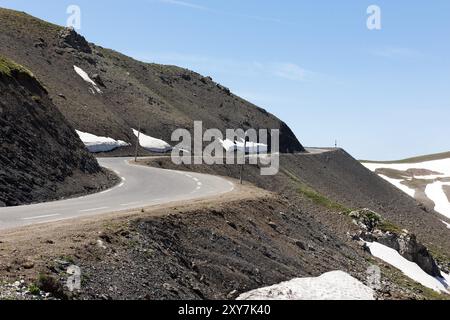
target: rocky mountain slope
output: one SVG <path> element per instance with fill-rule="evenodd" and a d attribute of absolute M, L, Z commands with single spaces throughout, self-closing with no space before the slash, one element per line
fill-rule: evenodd
<path fill-rule="evenodd" d="M 289 198 L 291 202 L 296 202 L 300 195 L 305 195 L 315 201 L 333 210 L 344 211 L 349 209 L 368 208 L 380 214 L 401 229 L 406 229 L 416 234 L 421 241 L 434 248 L 439 252 L 447 255 L 450 251 L 450 233 L 446 226 L 442 223 L 441 218 L 436 212 L 429 210 L 420 203 L 368 170 L 356 160 L 343 150 L 338 149 L 327 152 L 315 154 L 281 155 L 280 160 L 280 173 L 275 176 L 260 176 L 258 166 L 246 165 L 244 172 L 244 179 L 262 188 L 278 193 Z M 169 158 L 146 160 L 149 165 L 171 169 L 195 171 L 239 178 L 239 166 L 217 166 L 200 165 L 178 166 L 173 164 Z M 333 230 L 338 231 L 342 228 L 339 224 L 333 224 Z M 332 217 L 328 217 L 327 223 L 333 223 Z M 304 202 L 300 205 L 304 207 Z M 346 232 L 345 227 L 342 231 Z"/>
<path fill-rule="evenodd" d="M 11 57 L 34 72 L 47 88 L 55 104 L 76 130 L 104 137 L 108 137 L 134 144 L 136 139 L 133 134 L 132 129 L 142 128 L 142 132 L 152 137 L 170 142 L 171 134 L 177 128 L 193 129 L 194 120 L 202 120 L 205 128 L 217 128 L 224 132 L 226 128 L 281 129 L 280 144 L 281 152 L 292 152 L 303 151 L 303 147 L 286 124 L 264 110 L 255 106 L 231 93 L 230 90 L 216 83 L 210 78 L 179 67 L 142 63 L 119 53 L 87 42 L 83 37 L 74 31 L 57 26 L 16 11 L 0 9 L 0 54 Z M 130 145 L 128 153 L 135 149 Z"/>
<path fill-rule="evenodd" d="M 75 194 L 80 194 L 101 188 L 110 184 L 108 173 L 102 171 L 97 162 L 86 150 L 74 131 L 54 105 L 48 96 L 46 88 L 37 80 L 31 72 L 19 65 L 0 56 L 0 206 L 10 206 L 57 198 Z"/>
<path fill-rule="evenodd" d="M 398 257 L 417 264 L 432 276 L 436 276 L 432 261 L 428 260 L 429 255 L 423 248 L 422 243 L 428 248 L 441 269 L 448 275 L 450 268 L 450 234 L 448 229 L 442 222 L 438 213 L 428 209 L 367 169 L 343 150 L 337 149 L 322 153 L 312 154 L 282 155 L 280 159 L 280 172 L 277 176 L 266 177 L 260 176 L 258 166 L 246 165 L 244 172 L 244 179 L 260 187 L 278 194 L 306 212 L 314 212 L 314 218 L 330 229 L 335 236 L 347 237 L 364 245 L 364 241 L 385 244 L 398 252 Z M 188 166 L 176 166 L 178 170 L 182 169 L 239 178 L 240 167 L 221 165 L 212 166 L 200 165 L 190 165 Z M 371 232 L 369 236 L 354 230 L 351 222 L 358 223 L 354 213 L 369 212 L 366 218 L 382 221 L 378 230 Z M 165 168 L 175 168 L 168 157 L 159 159 L 143 160 L 150 165 Z M 362 227 L 367 231 L 373 227 Z M 313 206 L 309 205 L 308 200 Z"/>

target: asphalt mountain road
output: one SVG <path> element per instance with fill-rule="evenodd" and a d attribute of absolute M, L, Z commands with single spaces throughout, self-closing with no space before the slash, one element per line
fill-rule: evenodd
<path fill-rule="evenodd" d="M 154 205 L 164 204 L 176 201 L 192 200 L 207 197 L 212 197 L 231 192 L 234 188 L 233 183 L 223 178 L 208 175 L 159 169 L 129 164 L 130 158 L 98 158 L 100 165 L 114 171 L 122 180 L 119 184 L 112 188 L 103 192 L 78 198 L 14 207 L 0 208 L 0 230 L 8 229 L 35 224 L 55 221 L 139 208 Z"/>

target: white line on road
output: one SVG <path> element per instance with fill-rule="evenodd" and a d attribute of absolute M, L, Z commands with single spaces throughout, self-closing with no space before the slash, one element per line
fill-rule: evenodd
<path fill-rule="evenodd" d="M 142 202 L 138 201 L 135 201 L 137 202 L 133 202 L 122 204 L 120 205 L 122 206 L 128 206 L 138 204 Z"/>
<path fill-rule="evenodd" d="M 39 219 L 52 217 L 62 215 L 60 214 L 52 214 L 48 215 L 45 215 L 32 217 L 22 218 L 22 220 L 30 220 Z"/>
<path fill-rule="evenodd" d="M 225 189 L 233 189 L 233 184 L 229 182 L 230 188 L 223 179 L 214 178 L 217 184 L 211 184 L 210 180 L 203 181 L 202 175 L 196 173 L 176 172 L 187 176 L 175 177 L 175 183 L 169 183 L 168 186 L 176 190 L 169 190 L 165 198 L 153 199 L 149 198 L 148 191 L 153 196 L 154 189 L 147 190 L 141 185 L 139 180 L 154 178 L 155 171 L 159 169 L 150 168 L 145 172 L 141 172 L 140 167 L 133 166 L 133 170 L 129 172 L 123 168 L 122 159 L 99 159 L 99 161 L 104 167 L 108 167 L 112 170 L 117 169 L 121 171 L 116 170 L 119 180 L 116 186 L 106 190 L 100 190 L 101 196 L 88 195 L 59 202 L 32 205 L 19 208 L 17 214 L 10 217 L 3 216 L 3 212 L 10 210 L 15 212 L 16 209 L 6 209 L 0 208 L 0 217 L 3 219 L 0 222 L 0 230 L 14 227 L 29 224 L 57 221 L 68 219 L 85 217 L 91 215 L 106 213 L 116 209 L 139 208 L 154 205 L 160 203 L 170 203 L 174 201 L 185 201 L 193 200 L 205 194 L 213 194 L 213 191 L 217 189 L 214 193 L 219 196 L 227 192 Z M 111 196 L 116 193 L 122 193 L 123 198 L 119 197 L 119 199 Z M 123 160 L 127 167 L 133 165 L 126 160 Z M 169 173 L 171 171 L 159 171 L 161 175 Z M 178 189 L 176 182 L 178 181 L 183 184 Z M 128 193 L 133 194 L 132 198 L 127 198 Z M 132 199 L 140 200 L 140 202 L 131 202 Z M 131 192 L 138 187 L 140 189 L 136 192 Z M 119 185 L 124 187 L 121 189 L 116 189 Z M 191 192 L 184 190 L 186 186 Z M 124 184 L 128 184 L 126 189 Z M 55 215 L 50 213 L 55 211 Z"/>
<path fill-rule="evenodd" d="M 101 207 L 97 208 L 88 209 L 84 210 L 80 210 L 79 212 L 88 212 L 101 210 L 110 208 L 108 207 Z"/>

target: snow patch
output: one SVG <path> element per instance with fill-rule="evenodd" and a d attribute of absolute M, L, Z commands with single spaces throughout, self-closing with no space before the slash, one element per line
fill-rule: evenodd
<path fill-rule="evenodd" d="M 434 210 L 442 214 L 448 218 L 450 218 L 450 204 L 447 196 L 444 191 L 443 186 L 450 186 L 450 183 L 445 183 L 438 181 L 431 184 L 428 184 L 425 190 L 426 196 L 436 204 Z"/>
<path fill-rule="evenodd" d="M 442 221 L 446 226 L 449 230 L 450 228 L 450 224 L 442 220 Z"/>
<path fill-rule="evenodd" d="M 393 185 L 402 191 L 406 193 L 412 197 L 414 197 L 415 193 L 415 190 L 401 183 L 404 180 L 390 178 L 384 175 L 380 174 L 379 175 L 379 176 Z"/>
<path fill-rule="evenodd" d="M 268 147 L 266 144 L 251 142 L 246 142 L 242 139 L 239 140 L 241 141 L 236 141 L 236 143 L 228 139 L 224 140 L 220 140 L 221 143 L 226 152 L 238 151 L 248 153 L 248 154 L 267 153 L 268 151 Z"/>
<path fill-rule="evenodd" d="M 442 175 L 414 175 L 415 180 L 416 179 L 423 180 L 435 180 L 440 178 L 444 178 L 446 176 Z"/>
<path fill-rule="evenodd" d="M 417 175 L 413 177 L 417 179 L 432 180 L 442 178 L 450 177 L 450 158 L 445 159 L 435 160 L 416 163 L 398 163 L 390 164 L 366 162 L 362 163 L 365 167 L 374 172 L 378 169 L 384 168 L 405 171 L 409 169 L 424 169 L 440 173 L 439 175 Z M 450 203 L 442 188 L 445 185 L 450 185 L 450 183 L 444 183 L 440 181 L 436 181 L 431 184 L 427 185 L 425 192 L 428 198 L 436 204 L 435 210 L 445 216 L 450 218 Z M 388 181 L 409 195 L 414 197 L 414 190 L 399 183 L 404 180 L 392 179 L 380 174 L 379 176 Z"/>
<path fill-rule="evenodd" d="M 374 291 L 359 281 L 343 271 L 333 271 L 322 275 L 318 277 L 304 278 L 298 278 L 268 287 L 257 289 L 240 295 L 237 300 L 374 300 Z"/>
<path fill-rule="evenodd" d="M 432 289 L 440 293 L 449 293 L 449 275 L 442 273 L 444 278 L 435 278 L 423 271 L 417 264 L 410 261 L 403 257 L 395 250 L 379 243 L 375 242 L 371 243 L 367 242 L 367 245 L 372 255 L 382 260 L 403 272 L 406 276 L 428 288 Z"/>
<path fill-rule="evenodd" d="M 76 130 L 77 134 L 90 152 L 94 153 L 111 151 L 117 148 L 122 147 L 129 146 L 130 144 L 125 142 L 121 140 L 114 140 L 113 138 L 97 136 L 92 134 Z"/>
<path fill-rule="evenodd" d="M 404 171 L 413 168 L 430 170 L 436 172 L 443 173 L 444 176 L 450 176 L 450 158 L 448 159 L 443 159 L 439 160 L 427 161 L 419 163 L 401 163 L 393 164 L 373 163 L 367 162 L 362 164 L 372 171 L 382 168 L 386 168 Z M 416 176 L 419 177 L 424 177 L 422 176 Z"/>
<path fill-rule="evenodd" d="M 102 93 L 98 86 L 89 76 L 84 70 L 74 65 L 74 69 L 75 71 L 83 80 L 92 85 L 97 93 Z M 91 87 L 90 89 L 92 90 Z"/>
<path fill-rule="evenodd" d="M 140 146 L 147 150 L 152 152 L 163 153 L 170 151 L 173 148 L 168 143 L 160 139 L 155 138 L 144 134 L 143 133 L 138 131 L 138 130 L 133 129 L 133 132 L 136 137 L 140 136 L 139 137 L 139 142 Z"/>

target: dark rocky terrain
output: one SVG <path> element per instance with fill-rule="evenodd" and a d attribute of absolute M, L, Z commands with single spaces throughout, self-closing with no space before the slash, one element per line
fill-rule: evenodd
<path fill-rule="evenodd" d="M 10 206 L 54 199 L 77 194 L 83 194 L 101 189 L 112 184 L 113 180 L 109 173 L 102 171 L 97 162 L 86 150 L 73 129 L 57 109 L 48 96 L 46 88 L 37 80 L 31 72 L 11 61 L 0 56 L 0 206 Z"/>
<path fill-rule="evenodd" d="M 303 148 L 287 125 L 264 110 L 255 106 L 231 93 L 228 89 L 216 83 L 210 78 L 179 67 L 142 63 L 119 53 L 87 42 L 83 37 L 75 32 L 12 10 L 0 9 L 0 53 L 13 59 L 33 71 L 45 85 L 55 104 L 75 129 L 101 136 L 107 136 L 134 144 L 135 140 L 131 128 L 137 129 L 140 122 L 143 133 L 170 142 L 173 130 L 180 128 L 193 129 L 194 120 L 202 120 L 205 128 L 217 128 L 224 132 L 226 128 L 281 129 L 280 148 L 282 152 L 292 152 L 303 151 Z M 101 93 L 95 90 L 74 71 L 74 66 L 80 67 L 96 82 Z M 119 154 L 133 154 L 134 147 L 124 149 Z"/>
<path fill-rule="evenodd" d="M 141 299 L 234 299 L 241 293 L 263 286 L 302 276 L 316 276 L 332 270 L 346 270 L 365 281 L 364 275 L 368 265 L 363 252 L 350 246 L 313 218 L 312 211 L 305 212 L 285 201 L 274 198 L 226 203 L 208 208 L 186 211 L 182 209 L 167 217 L 135 219 L 129 226 L 107 231 L 100 235 L 106 249 L 90 248 L 93 256 L 101 255 L 101 262 L 96 262 L 92 256 L 79 261 L 81 266 L 93 281 L 86 281 L 86 287 L 80 296 L 85 298 Z M 113 287 L 108 293 L 104 290 L 111 282 Z M 115 258 L 111 251 L 116 253 Z"/>
<path fill-rule="evenodd" d="M 106 217 L 98 217 L 81 221 L 70 221 L 44 226 L 33 226 L 29 228 L 0 234 L 0 277 L 6 285 L 0 285 L 0 297 L 27 299 L 57 298 L 92 299 L 233 299 L 243 292 L 298 277 L 318 276 L 325 272 L 342 269 L 367 284 L 367 268 L 375 264 L 380 266 L 383 275 L 380 288 L 375 292 L 378 299 L 447 299 L 447 295 L 440 295 L 409 280 L 397 270 L 372 258 L 353 236 L 363 231 L 347 216 L 341 215 L 337 209 L 332 209 L 313 201 L 304 194 L 298 194 L 295 202 L 280 195 L 263 193 L 258 196 L 236 200 L 216 200 L 179 206 L 175 205 L 155 210 L 150 209 Z M 70 293 L 66 286 L 68 275 L 66 271 L 69 265 L 77 265 L 81 271 L 81 290 Z M 37 287 L 42 291 L 32 294 L 27 288 Z M 17 247 L 22 249 L 17 255 L 10 254 Z"/>
<path fill-rule="evenodd" d="M 275 192 L 287 198 L 295 204 L 301 196 L 305 196 L 327 208 L 338 212 L 355 209 L 368 208 L 378 213 L 400 229 L 405 229 L 417 235 L 418 239 L 429 247 L 448 269 L 450 265 L 450 234 L 437 213 L 429 210 L 419 203 L 367 169 L 342 149 L 317 154 L 280 155 L 280 172 L 275 176 L 261 176 L 259 166 L 246 165 L 244 172 L 244 179 L 264 189 Z M 239 179 L 240 166 L 214 165 L 174 165 L 170 159 L 161 157 L 156 159 L 142 160 L 150 165 L 163 168 L 194 171 L 233 177 Z M 326 216 L 323 222 L 327 224 L 336 232 L 346 233 L 349 225 L 340 223 L 336 216 Z M 306 202 L 302 201 L 299 206 L 304 208 Z"/>

